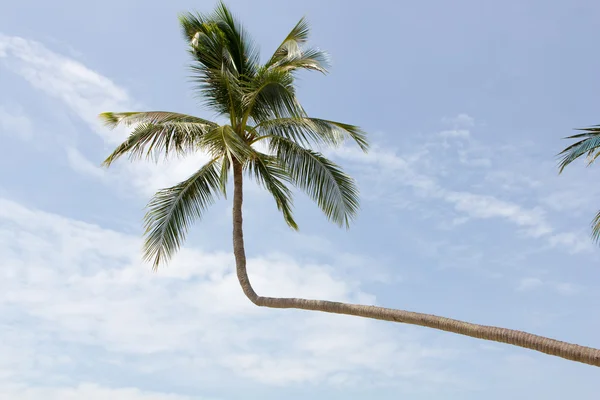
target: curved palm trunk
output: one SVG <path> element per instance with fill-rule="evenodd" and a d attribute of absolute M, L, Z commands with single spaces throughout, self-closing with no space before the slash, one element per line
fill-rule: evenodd
<path fill-rule="evenodd" d="M 233 244 L 237 276 L 240 284 L 245 295 L 257 306 L 273 308 L 289 308 L 358 316 L 366 318 L 382 320 L 417 325 L 446 331 L 481 339 L 505 343 L 530 349 L 571 360 L 596 366 L 600 366 L 600 350 L 556 340 L 516 330 L 475 324 L 433 315 L 374 306 L 361 305 L 319 300 L 314 300 L 295 298 L 275 298 L 258 296 L 252 287 L 247 274 L 242 224 L 243 182 L 242 166 L 235 162 L 233 167 L 234 181 L 233 212 Z"/>

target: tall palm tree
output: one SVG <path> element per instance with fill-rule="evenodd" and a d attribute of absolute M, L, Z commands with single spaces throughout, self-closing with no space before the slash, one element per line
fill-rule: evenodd
<path fill-rule="evenodd" d="M 586 154 L 588 166 L 592 164 L 600 155 L 600 125 L 596 125 L 588 128 L 578 129 L 584 133 L 577 134 L 568 137 L 565 139 L 579 139 L 577 142 L 569 146 L 559 153 L 561 157 L 559 165 L 559 173 L 563 172 L 564 168 L 582 156 Z M 592 237 L 595 242 L 600 242 L 600 210 L 591 222 L 592 232 Z"/>
<path fill-rule="evenodd" d="M 243 184 L 245 175 L 253 178 L 271 193 L 287 224 L 293 229 L 298 229 L 292 213 L 292 196 L 288 183 L 304 191 L 317 203 L 328 219 L 343 227 L 348 227 L 359 208 L 358 191 L 353 180 L 336 165 L 310 146 L 316 145 L 337 146 L 347 139 L 353 140 L 365 152 L 368 148 L 366 134 L 358 127 L 344 123 L 309 117 L 298 101 L 294 88 L 294 75 L 303 69 L 326 73 L 326 53 L 306 46 L 309 29 L 305 20 L 301 19 L 266 62 L 261 64 L 255 47 L 246 33 L 224 4 L 220 3 L 211 15 L 187 13 L 180 16 L 180 23 L 193 60 L 192 71 L 198 93 L 209 107 L 229 120 L 223 125 L 193 116 L 163 111 L 106 113 L 100 115 L 111 128 L 123 123 L 133 127 L 132 134 L 103 162 L 107 166 L 126 153 L 132 158 L 158 155 L 183 154 L 203 150 L 212 158 L 189 178 L 175 186 L 158 191 L 149 203 L 145 221 L 144 257 L 156 267 L 167 261 L 179 248 L 191 223 L 200 218 L 216 197 L 225 196 L 229 174 L 233 175 L 233 248 L 238 280 L 245 295 L 257 306 L 311 310 L 419 325 L 484 339 L 507 343 L 590 364 L 600 366 L 600 350 L 562 342 L 514 330 L 474 324 L 431 315 L 372 306 L 294 298 L 275 298 L 259 296 L 252 287 L 247 274 L 242 221 Z M 263 144 L 268 151 L 260 152 L 257 144 Z"/>

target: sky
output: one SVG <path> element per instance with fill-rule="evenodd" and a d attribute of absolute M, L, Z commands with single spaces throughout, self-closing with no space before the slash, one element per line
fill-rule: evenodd
<path fill-rule="evenodd" d="M 108 131 L 96 118 L 103 111 L 169 110 L 213 118 L 191 91 L 185 45 L 180 35 L 177 13 L 190 10 L 211 11 L 215 1 L 105 0 L 101 2 L 19 0 L 0 4 L 0 397 L 14 400 L 113 399 L 123 400 L 342 399 L 591 399 L 598 397 L 598 369 L 523 349 L 413 326 L 301 311 L 256 308 L 244 297 L 236 281 L 231 246 L 230 201 L 218 201 L 190 233 L 185 246 L 169 265 L 155 273 L 141 259 L 142 223 L 145 205 L 155 191 L 184 179 L 202 164 L 202 154 L 155 164 L 121 162 L 106 170 L 99 164 L 128 133 L 124 130 Z M 310 200 L 298 193 L 295 210 L 300 232 L 290 232 L 269 196 L 252 185 L 247 186 L 244 220 L 249 273 L 260 295 L 297 296 L 387 306 L 521 330 L 592 347 L 600 347 L 600 249 L 590 240 L 589 222 L 600 207 L 600 189 L 594 185 L 600 171 L 579 161 L 558 176 L 556 155 L 568 142 L 561 139 L 577 128 L 600 123 L 597 36 L 600 3 L 593 1 L 339 1 L 230 0 L 226 2 L 251 33 L 266 59 L 303 14 L 312 24 L 311 43 L 329 52 L 333 61 L 330 75 L 303 74 L 298 82 L 300 100 L 311 115 L 361 125 L 369 134 L 373 147 L 367 155 L 351 144 L 325 152 L 357 179 L 361 192 L 361 215 L 348 231 L 330 224 Z"/>

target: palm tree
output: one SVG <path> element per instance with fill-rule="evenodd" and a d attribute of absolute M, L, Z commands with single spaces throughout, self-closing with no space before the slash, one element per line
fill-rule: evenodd
<path fill-rule="evenodd" d="M 107 166 L 126 153 L 132 158 L 188 153 L 203 150 L 212 158 L 188 179 L 172 187 L 158 191 L 147 205 L 144 258 L 152 262 L 155 269 L 168 260 L 179 248 L 190 225 L 201 216 L 216 197 L 225 196 L 229 174 L 233 175 L 233 247 L 237 276 L 243 292 L 251 302 L 262 307 L 304 309 L 419 325 L 484 339 L 507 343 L 590 364 L 600 366 L 600 350 L 562 342 L 514 330 L 473 324 L 437 316 L 373 306 L 294 298 L 275 298 L 259 296 L 252 287 L 247 274 L 242 222 L 243 183 L 245 175 L 254 179 L 271 193 L 286 223 L 293 229 L 298 229 L 292 211 L 292 196 L 288 183 L 304 191 L 316 202 L 328 219 L 343 227 L 348 227 L 359 209 L 358 191 L 354 181 L 335 164 L 310 147 L 340 145 L 345 139 L 351 139 L 366 152 L 368 148 L 366 134 L 358 127 L 344 123 L 309 117 L 298 101 L 294 88 L 294 78 L 297 71 L 310 70 L 326 73 L 327 59 L 325 52 L 306 46 L 309 29 L 306 21 L 301 19 L 266 62 L 261 64 L 255 47 L 246 33 L 224 4 L 220 3 L 211 15 L 187 13 L 180 16 L 180 23 L 193 60 L 191 69 L 198 93 L 208 106 L 228 120 L 228 124 L 219 124 L 193 116 L 163 111 L 106 113 L 100 115 L 110 128 L 122 124 L 134 127 L 132 133 L 103 163 Z M 259 151 L 257 144 L 263 144 L 266 152 Z"/>
<path fill-rule="evenodd" d="M 563 172 L 564 168 L 577 159 L 586 154 L 587 158 L 588 166 L 592 164 L 600 155 L 600 125 L 596 125 L 588 128 L 578 129 L 584 133 L 577 134 L 568 137 L 565 139 L 580 139 L 577 142 L 569 146 L 558 154 L 562 157 L 559 164 L 559 174 Z M 600 210 L 591 222 L 592 232 L 592 237 L 595 242 L 600 242 Z"/>

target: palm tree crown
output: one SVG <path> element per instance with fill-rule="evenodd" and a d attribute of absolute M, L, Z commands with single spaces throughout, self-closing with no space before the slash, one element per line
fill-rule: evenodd
<path fill-rule="evenodd" d="M 600 155 L 600 125 L 579 129 L 582 133 L 567 137 L 567 139 L 578 139 L 578 141 L 564 149 L 559 155 L 561 157 L 559 165 L 559 173 L 563 172 L 564 168 L 585 154 L 587 157 L 588 166 L 592 164 Z M 600 242 L 600 210 L 591 222 L 592 232 L 592 237 L 595 242 Z"/>
<path fill-rule="evenodd" d="M 305 46 L 310 30 L 305 19 L 300 20 L 266 62 L 261 64 L 254 43 L 222 2 L 211 15 L 188 13 L 180 15 L 180 24 L 193 61 L 191 69 L 197 92 L 209 108 L 228 119 L 228 124 L 223 125 L 193 116 L 163 111 L 104 113 L 100 116 L 109 127 L 125 124 L 133 127 L 132 133 L 104 162 L 105 167 L 127 153 L 131 158 L 205 151 L 211 159 L 186 180 L 174 186 L 158 191 L 150 201 L 145 219 L 146 237 L 144 248 L 145 259 L 153 262 L 154 268 L 167 261 L 181 245 L 189 225 L 199 218 L 217 196 L 225 196 L 228 176 L 236 165 L 271 193 L 287 224 L 294 229 L 298 227 L 292 212 L 293 201 L 289 183 L 308 193 L 331 221 L 347 227 L 358 211 L 358 191 L 354 181 L 335 164 L 310 147 L 322 145 L 337 146 L 350 137 L 365 151 L 369 148 L 365 133 L 356 126 L 308 116 L 296 97 L 294 82 L 295 74 L 303 69 L 327 73 L 327 55 L 323 51 Z M 262 143 L 268 152 L 257 151 L 257 143 Z"/>

